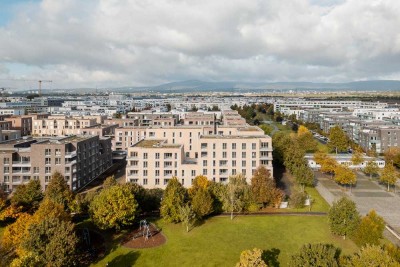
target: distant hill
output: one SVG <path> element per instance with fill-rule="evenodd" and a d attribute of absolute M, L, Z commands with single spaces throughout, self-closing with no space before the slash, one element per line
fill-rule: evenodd
<path fill-rule="evenodd" d="M 228 82 L 209 82 L 197 80 L 188 80 L 186 81 L 174 82 L 153 86 L 133 87 L 103 88 L 85 88 L 75 89 L 84 92 L 101 92 L 108 91 L 125 93 L 134 92 L 168 92 L 172 93 L 193 92 L 210 92 L 214 91 L 223 92 L 240 92 L 260 90 L 310 90 L 333 91 L 342 91 L 346 90 L 357 91 L 369 91 L 373 90 L 378 91 L 400 91 L 400 81 L 394 80 L 382 80 L 360 81 L 344 83 L 324 83 L 302 82 Z M 42 90 L 45 93 L 60 91 L 65 91 L 60 89 Z"/>

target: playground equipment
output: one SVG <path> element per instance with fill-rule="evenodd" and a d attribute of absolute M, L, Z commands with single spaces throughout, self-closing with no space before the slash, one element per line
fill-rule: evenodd
<path fill-rule="evenodd" d="M 145 220 L 141 220 L 139 224 L 139 232 L 133 236 L 133 240 L 134 239 L 141 237 L 144 237 L 146 242 L 149 238 L 150 237 L 154 236 L 153 235 L 150 229 L 150 224 Z"/>

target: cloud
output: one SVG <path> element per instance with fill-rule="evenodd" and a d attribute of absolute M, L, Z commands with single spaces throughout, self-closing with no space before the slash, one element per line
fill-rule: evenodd
<path fill-rule="evenodd" d="M 400 78 L 400 34 L 397 30 L 400 26 L 400 2 L 393 0 L 356 1 L 330 0 L 319 1 L 295 0 L 233 0 L 229 2 L 212 0 L 195 1 L 191 0 L 136 0 L 60 1 L 44 0 L 40 2 L 19 5 L 13 19 L 0 29 L 0 64 L 19 64 L 29 66 L 34 70 L 25 72 L 27 77 L 52 79 L 58 87 L 93 86 L 146 85 L 186 79 L 253 81 L 324 81 L 335 82 L 364 79 Z"/>

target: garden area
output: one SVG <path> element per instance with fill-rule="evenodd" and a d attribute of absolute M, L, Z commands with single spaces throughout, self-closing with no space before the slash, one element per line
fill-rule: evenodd
<path fill-rule="evenodd" d="M 154 222 L 166 237 L 167 242 L 159 247 L 143 249 L 129 249 L 114 240 L 108 240 L 107 244 L 110 253 L 91 266 L 105 266 L 108 262 L 109 266 L 130 266 L 134 264 L 140 266 L 234 266 L 238 260 L 241 251 L 255 247 L 265 250 L 269 256 L 269 266 L 286 266 L 292 254 L 298 251 L 301 246 L 306 243 L 331 243 L 341 248 L 344 254 L 351 254 L 357 251 L 357 246 L 350 240 L 345 240 L 341 237 L 334 236 L 330 233 L 327 216 L 291 216 L 274 215 L 270 216 L 237 216 L 232 220 L 228 217 L 223 216 L 207 219 L 200 225 L 187 232 L 181 224 L 166 223 L 161 219 Z M 121 233 L 114 238 L 121 238 Z M 145 242 L 152 242 L 151 237 Z"/>

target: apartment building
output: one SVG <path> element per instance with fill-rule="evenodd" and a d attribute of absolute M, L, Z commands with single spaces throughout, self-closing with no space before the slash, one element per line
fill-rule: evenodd
<path fill-rule="evenodd" d="M 364 161 L 357 165 L 353 165 L 352 159 L 352 155 L 350 154 L 331 154 L 330 156 L 335 159 L 338 163 L 339 164 L 344 165 L 352 169 L 362 169 L 366 167 L 368 161 L 373 161 L 377 164 L 378 168 L 382 168 L 381 169 L 385 167 L 385 160 L 378 158 L 371 157 L 364 155 L 363 157 Z M 313 169 L 320 169 L 321 167 L 320 165 L 315 162 L 313 154 L 308 154 L 304 157 L 308 162 L 309 167 Z"/>
<path fill-rule="evenodd" d="M 27 136 L 32 134 L 32 116 L 12 116 L 4 119 L 7 121 L 11 122 L 13 131 L 14 130 L 19 130 L 21 134 L 21 136 Z"/>
<path fill-rule="evenodd" d="M 11 140 L 13 140 L 21 138 L 21 135 L 19 130 L 4 130 L 0 129 L 0 142 Z"/>
<path fill-rule="evenodd" d="M 18 186 L 28 182 L 32 179 L 40 180 L 42 186 L 44 191 L 49 182 L 53 173 L 57 171 L 64 175 L 67 182 L 71 189 L 75 191 L 81 188 L 100 175 L 112 165 L 112 159 L 111 142 L 110 138 L 101 138 L 98 136 L 71 136 L 60 138 L 28 138 L 9 141 L 0 144 L 0 183 L 3 184 L 7 191 L 12 191 Z"/>
<path fill-rule="evenodd" d="M 400 126 L 390 126 L 384 125 L 386 126 L 369 126 L 360 131 L 360 141 L 359 143 L 362 148 L 367 151 L 372 149 L 378 153 L 384 153 L 388 148 L 395 147 L 400 147 Z"/>
<path fill-rule="evenodd" d="M 127 158 L 126 177 L 127 182 L 135 182 L 147 188 L 164 188 L 172 177 L 176 176 L 185 187 L 190 187 L 194 178 L 198 175 L 206 175 L 211 181 L 222 182 L 227 182 L 229 176 L 241 173 L 245 175 L 249 184 L 253 173 L 258 166 L 263 165 L 272 172 L 272 147 L 271 138 L 258 128 L 249 126 L 241 127 L 187 126 L 183 125 L 169 128 L 147 128 L 145 134 L 145 138 L 127 148 L 128 152 Z"/>

